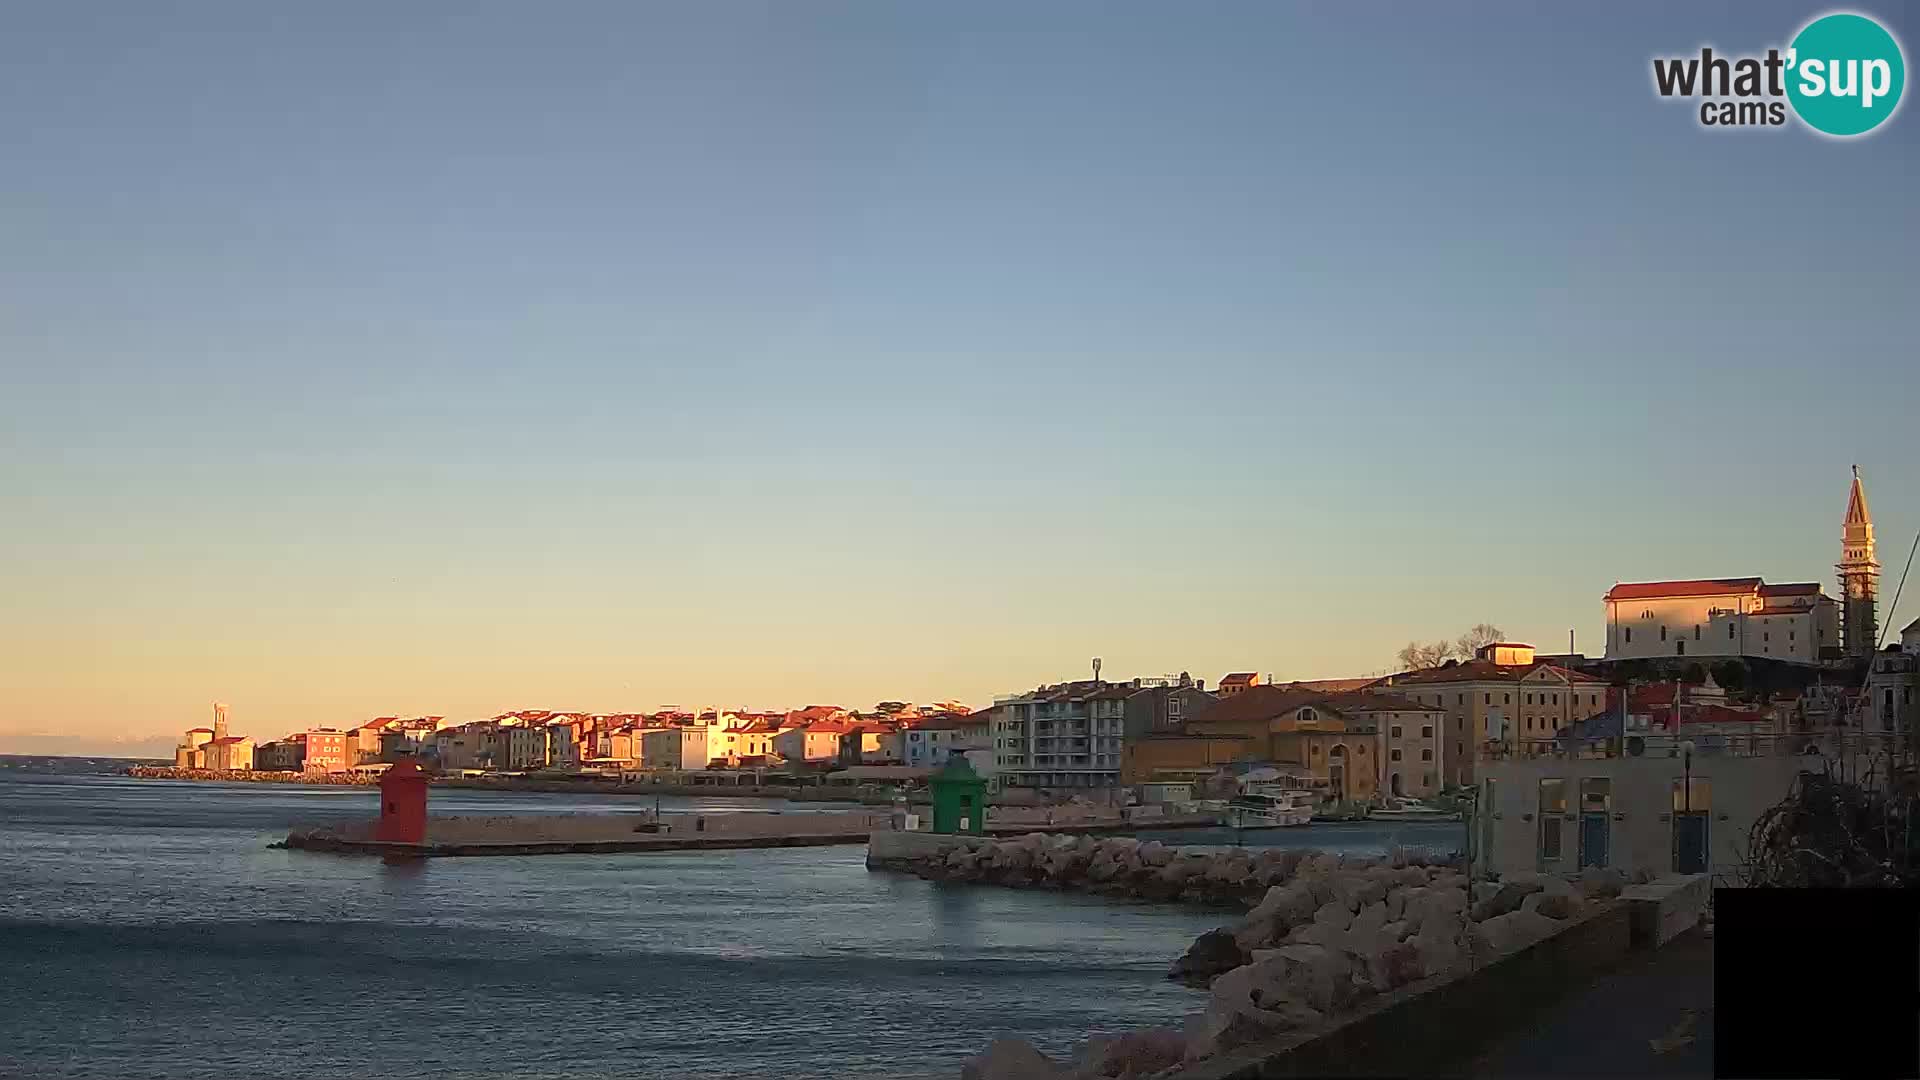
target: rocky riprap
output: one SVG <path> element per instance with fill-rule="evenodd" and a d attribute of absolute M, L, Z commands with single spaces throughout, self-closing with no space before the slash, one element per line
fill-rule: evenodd
<path fill-rule="evenodd" d="M 1180 879 L 1176 895 L 1186 896 L 1188 879 L 1218 882 L 1197 891 L 1203 897 L 1252 887 L 1259 897 L 1243 918 L 1203 935 L 1173 965 L 1168 976 L 1208 990 L 1205 1008 L 1178 1025 L 1088 1040 L 1068 1063 L 1056 1062 L 1019 1040 L 998 1040 L 963 1069 L 966 1080 L 1011 1080 L 1173 1077 L 1189 1066 L 1248 1043 L 1291 1034 L 1308 1034 L 1380 994 L 1432 977 L 1458 974 L 1551 936 L 1594 902 L 1618 896 L 1628 881 L 1616 870 L 1588 870 L 1576 881 L 1530 872 L 1470 884 L 1454 865 L 1405 851 L 1380 858 L 1346 858 L 1324 853 L 1234 853 L 1196 858 L 1220 861 L 1219 879 L 1187 862 L 1195 855 L 1134 852 L 1162 891 L 1173 883 L 1157 871 L 1183 863 L 1196 871 Z M 953 867 L 956 872 L 995 874 L 993 854 L 978 871 L 979 859 Z M 1104 855 L 1101 863 L 1129 864 L 1125 855 Z M 1129 871 L 1105 879 L 1135 881 L 1140 871 Z M 1043 850 L 1064 850 L 1064 845 L 1046 841 Z"/>
<path fill-rule="evenodd" d="M 1244 908 L 1259 902 L 1272 887 L 1292 879 L 1311 852 L 1237 849 L 1224 852 L 1194 852 L 1130 837 L 1098 837 L 1035 832 L 1015 838 L 983 841 L 970 847 L 956 847 L 899 863 L 899 869 L 933 880 L 1083 891 L 1101 895 Z"/>

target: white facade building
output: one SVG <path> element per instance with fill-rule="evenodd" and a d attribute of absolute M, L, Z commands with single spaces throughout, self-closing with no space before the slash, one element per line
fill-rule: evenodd
<path fill-rule="evenodd" d="M 1140 688 L 1134 683 L 1117 684 L 1091 680 L 1042 687 L 1030 693 L 997 698 L 992 728 L 995 770 L 1003 787 L 1116 787 L 1120 781 L 1126 699 Z"/>
<path fill-rule="evenodd" d="M 909 767 L 936 768 L 944 766 L 951 755 L 972 750 L 992 749 L 993 743 L 990 720 L 986 717 L 956 716 L 932 718 L 912 728 L 903 729 L 892 736 L 897 752 L 897 759 Z"/>
<path fill-rule="evenodd" d="M 1829 761 L 1850 774 L 1863 775 L 1893 747 L 1893 740 L 1871 735 L 1702 735 L 1683 737 L 1649 735 L 1623 754 L 1591 748 L 1582 753 L 1482 762 L 1473 826 L 1474 871 L 1539 871 L 1567 875 L 1587 866 L 1613 867 L 1628 873 L 1712 873 L 1716 884 L 1734 884 L 1754 822 L 1787 795 L 1802 770 L 1821 771 Z"/>
<path fill-rule="evenodd" d="M 720 729 L 703 726 L 689 726 L 646 731 L 641 737 L 640 757 L 643 768 L 688 771 L 705 769 L 711 759 L 709 751 L 709 734 Z"/>
<path fill-rule="evenodd" d="M 1811 664 L 1836 657 L 1840 648 L 1838 604 L 1814 583 L 1769 585 L 1756 577 L 1616 584 L 1604 597 L 1606 618 L 1606 659 L 1671 658 L 1763 658 Z"/>

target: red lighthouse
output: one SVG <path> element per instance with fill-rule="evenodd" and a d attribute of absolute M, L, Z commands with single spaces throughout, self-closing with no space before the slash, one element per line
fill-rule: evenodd
<path fill-rule="evenodd" d="M 415 844 L 424 844 L 427 831 L 428 774 L 413 760 L 402 760 L 386 770 L 381 779 L 381 812 L 374 837 L 379 841 Z"/>

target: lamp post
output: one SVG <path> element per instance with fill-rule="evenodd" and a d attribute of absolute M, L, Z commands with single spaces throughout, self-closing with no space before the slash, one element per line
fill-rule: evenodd
<path fill-rule="evenodd" d="M 1683 753 L 1683 812 L 1691 814 L 1691 758 L 1695 749 L 1695 744 L 1691 739 L 1683 741 L 1681 748 Z"/>

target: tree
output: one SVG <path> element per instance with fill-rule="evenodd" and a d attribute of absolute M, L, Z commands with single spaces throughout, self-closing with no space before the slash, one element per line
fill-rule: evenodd
<path fill-rule="evenodd" d="M 1450 659 L 1465 661 L 1473 659 L 1478 650 L 1488 644 L 1504 640 L 1504 631 L 1490 623 L 1480 623 L 1452 641 L 1440 640 L 1428 644 L 1412 641 L 1395 654 L 1401 670 L 1420 670 L 1439 666 Z"/>
<path fill-rule="evenodd" d="M 1505 634 L 1501 629 L 1491 624 L 1483 622 L 1472 627 L 1457 639 L 1454 646 L 1459 659 L 1464 660 L 1471 660 L 1480 649 L 1486 645 L 1504 640 Z"/>
<path fill-rule="evenodd" d="M 1430 644 L 1410 642 L 1398 652 L 1397 659 L 1401 670 L 1422 670 L 1438 666 L 1453 655 L 1454 644 L 1444 641 L 1437 641 Z"/>
<path fill-rule="evenodd" d="M 1747 682 L 1745 665 L 1737 661 L 1730 661 L 1714 663 L 1710 670 L 1715 681 L 1727 691 L 1737 693 L 1745 689 Z"/>

